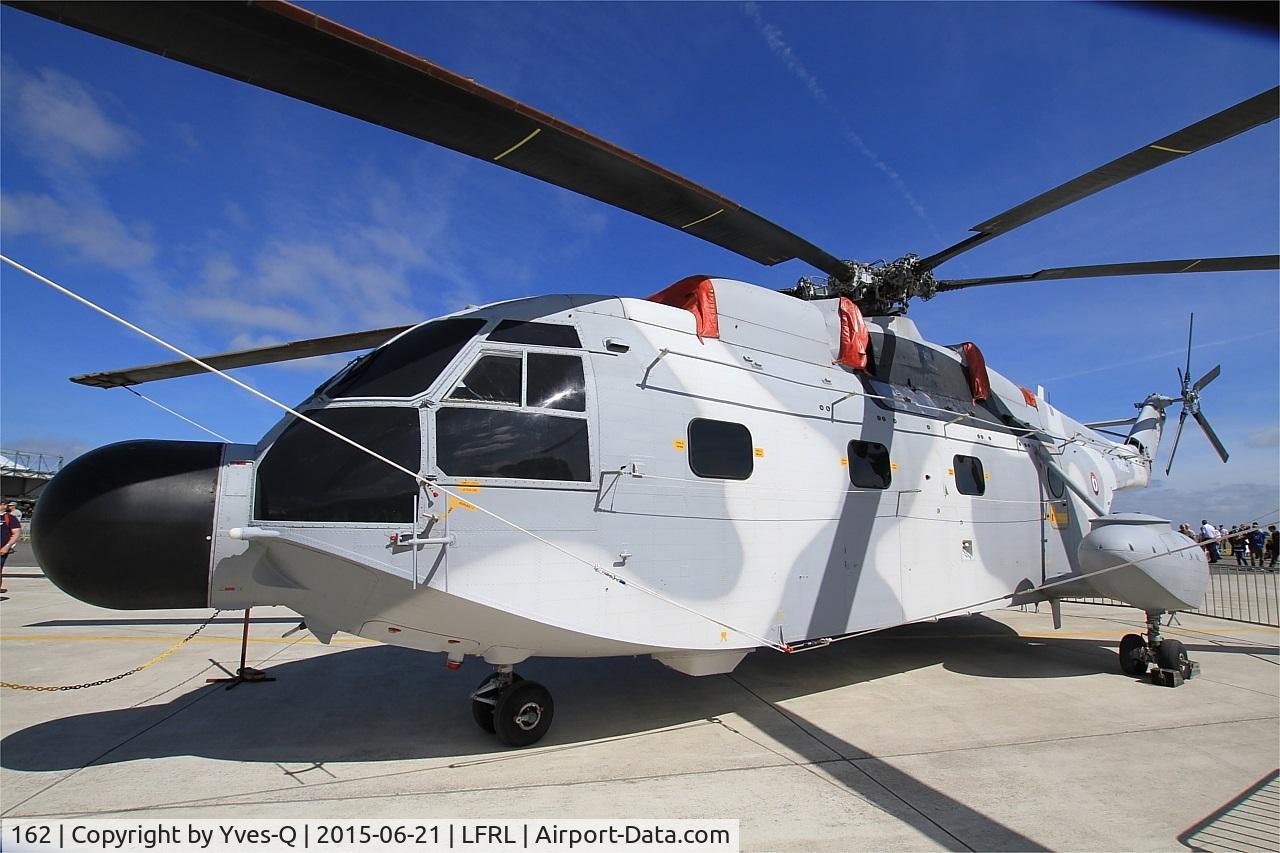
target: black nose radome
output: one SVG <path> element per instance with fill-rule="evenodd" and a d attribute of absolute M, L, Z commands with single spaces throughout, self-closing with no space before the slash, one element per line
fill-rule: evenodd
<path fill-rule="evenodd" d="M 216 489 L 223 445 L 217 443 L 146 440 L 115 443 L 89 452 L 64 467 L 42 491 L 32 523 L 32 547 L 45 575 L 64 591 L 84 602 L 113 609 L 157 609 L 207 606 Z"/>

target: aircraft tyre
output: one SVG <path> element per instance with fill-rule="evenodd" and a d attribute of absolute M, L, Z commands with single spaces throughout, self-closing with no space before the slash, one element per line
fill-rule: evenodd
<path fill-rule="evenodd" d="M 550 692 L 538 682 L 522 681 L 512 682 L 499 696 L 493 715 L 493 724 L 499 739 L 509 746 L 518 747 L 528 746 L 540 740 L 550 728 L 554 713 L 554 705 Z"/>
<path fill-rule="evenodd" d="M 1189 670 L 1189 660 L 1184 647 L 1180 641 L 1171 639 L 1163 639 L 1157 649 L 1157 662 L 1162 669 L 1178 670 L 1186 676 Z"/>
<path fill-rule="evenodd" d="M 1120 640 L 1119 653 L 1120 665 L 1123 672 L 1128 675 L 1138 677 L 1146 675 L 1149 661 L 1146 644 L 1141 636 L 1134 634 L 1127 634 Z"/>
<path fill-rule="evenodd" d="M 495 672 L 488 675 L 471 695 L 471 708 L 474 720 L 479 727 L 490 734 L 495 733 L 494 714 L 497 700 L 500 694 L 499 679 L 499 674 Z M 513 672 L 511 676 L 511 683 L 523 681 L 521 676 Z"/>

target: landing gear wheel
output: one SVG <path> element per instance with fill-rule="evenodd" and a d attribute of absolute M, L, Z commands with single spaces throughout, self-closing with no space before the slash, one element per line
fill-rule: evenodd
<path fill-rule="evenodd" d="M 1180 641 L 1171 639 L 1163 639 L 1157 648 L 1157 661 L 1161 669 L 1177 670 L 1186 677 L 1190 668 L 1189 660 L 1183 645 Z"/>
<path fill-rule="evenodd" d="M 511 747 L 521 747 L 530 745 L 541 739 L 550 728 L 554 713 L 554 703 L 548 690 L 539 683 L 530 681 L 521 681 L 512 684 L 500 693 L 493 715 L 493 724 L 498 738 Z"/>
<path fill-rule="evenodd" d="M 1123 672 L 1129 676 L 1141 677 L 1146 675 L 1149 663 L 1145 641 L 1137 634 L 1127 634 L 1120 640 L 1119 653 L 1120 665 Z"/>
<path fill-rule="evenodd" d="M 500 695 L 499 678 L 499 673 L 491 673 L 482 681 L 471 695 L 471 708 L 474 720 L 479 727 L 490 734 L 495 733 L 494 714 L 496 702 Z M 521 676 L 513 672 L 511 676 L 511 683 L 523 681 Z"/>

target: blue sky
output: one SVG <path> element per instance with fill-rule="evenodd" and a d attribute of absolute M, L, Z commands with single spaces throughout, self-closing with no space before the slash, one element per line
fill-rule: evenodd
<path fill-rule="evenodd" d="M 312 4 L 311 8 L 520 99 L 702 183 L 838 255 L 866 260 L 931 253 L 964 237 L 971 225 L 1128 151 L 1277 84 L 1275 39 L 1197 21 L 1093 4 L 452 4 Z M 3 96 L 2 171 L 3 252 L 190 350 L 203 353 L 424 319 L 472 303 L 559 290 L 644 296 L 685 275 L 705 272 L 783 288 L 810 271 L 797 261 L 769 269 L 623 212 L 409 138 L 3 8 L 0 12 Z M 1127 416 L 1149 391 L 1175 392 L 1189 311 L 1196 311 L 1195 375 L 1221 362 L 1224 375 L 1206 391 L 1205 410 L 1233 456 L 1224 467 L 1197 431 L 1184 435 L 1173 476 L 1121 503 L 1195 521 L 1207 513 L 1232 522 L 1280 507 L 1280 289 L 1275 272 L 1083 281 L 981 288 L 914 305 L 910 313 L 931 340 L 978 342 L 992 366 L 1024 385 L 1045 384 L 1055 405 L 1082 421 Z M 1115 187 L 965 254 L 938 270 L 946 278 L 1026 272 L 1053 265 L 1276 252 L 1280 229 L 1280 136 L 1274 123 Z M 70 453 L 128 437 L 202 439 L 204 434 L 122 390 L 85 389 L 65 381 L 72 374 L 166 360 L 166 352 L 7 269 L 0 271 L 0 349 L 4 361 L 0 445 Z M 191 377 L 140 390 L 234 440 L 254 442 L 276 418 L 276 411 L 213 378 Z M 288 402 L 301 400 L 344 358 L 240 371 L 255 386 Z"/>

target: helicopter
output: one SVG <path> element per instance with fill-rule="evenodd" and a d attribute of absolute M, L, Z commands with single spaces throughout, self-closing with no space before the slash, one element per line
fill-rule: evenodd
<path fill-rule="evenodd" d="M 472 308 L 420 323 L 200 358 L 217 370 L 376 347 L 335 375 L 255 444 L 131 441 L 94 450 L 64 468 L 43 496 L 32 543 L 49 579 L 82 601 L 117 608 L 289 606 L 323 642 L 338 631 L 442 655 L 452 668 L 473 656 L 495 667 L 471 696 L 474 720 L 510 746 L 528 746 L 547 734 L 555 714 L 551 693 L 513 669 L 529 657 L 645 654 L 690 676 L 728 672 L 758 647 L 794 653 L 902 622 L 1034 601 L 1092 592 L 1146 611 L 1148 634 L 1121 641 L 1121 668 L 1177 682 L 1195 671 L 1179 643 L 1159 637 L 1161 614 L 1197 603 L 1208 575 L 1203 556 L 1156 518 L 1109 512 L 1115 492 L 1147 485 L 1170 406 L 1192 415 L 1225 462 L 1226 453 L 1201 411 L 1199 395 L 1217 373 L 1183 383 L 1178 396 L 1148 395 L 1135 418 L 1084 425 L 994 371 L 972 341 L 945 347 L 926 341 L 907 314 L 911 301 L 984 285 L 1103 276 L 1277 269 L 1276 255 L 1182 259 L 1054 268 L 1017 276 L 940 279 L 933 270 L 974 247 L 1108 187 L 1276 119 L 1277 89 L 1255 95 L 977 225 L 970 237 L 933 254 L 877 263 L 842 260 L 708 189 L 456 74 L 290 4 L 156 4 L 143 13 L 125 4 L 13 3 L 19 9 L 400 131 L 622 208 L 767 265 L 798 258 L 821 271 L 782 293 L 715 276 L 690 276 L 643 299 L 575 294 L 536 296 Z M 75 377 L 80 383 L 113 388 L 206 371 L 187 360 Z M 101 566 L 102 550 L 129 552 L 129 565 Z"/>

